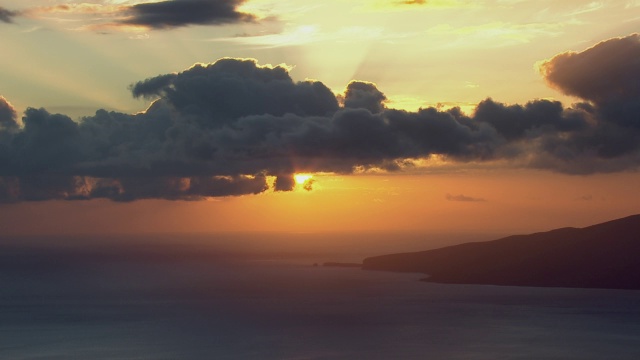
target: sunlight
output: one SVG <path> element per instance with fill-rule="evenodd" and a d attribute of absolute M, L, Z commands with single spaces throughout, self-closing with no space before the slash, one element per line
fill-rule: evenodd
<path fill-rule="evenodd" d="M 309 174 L 295 174 L 294 177 L 296 184 L 302 185 L 313 178 L 313 175 Z"/>
<path fill-rule="evenodd" d="M 318 41 L 324 39 L 320 35 L 318 26 L 312 25 L 301 25 L 290 29 L 288 29 L 281 33 L 268 34 L 264 35 L 247 37 L 234 37 L 229 40 L 251 45 L 257 45 L 271 47 L 302 45 Z"/>

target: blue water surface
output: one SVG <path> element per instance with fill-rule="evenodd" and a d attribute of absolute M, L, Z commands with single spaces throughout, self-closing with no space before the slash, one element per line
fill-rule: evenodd
<path fill-rule="evenodd" d="M 131 256 L 95 257 L 78 254 L 71 256 L 62 251 L 10 250 L 4 252 L 0 275 L 0 359 L 32 360 L 41 359 L 347 359 L 640 359 L 640 291 L 482 286 L 432 284 L 418 281 L 422 275 L 364 271 L 359 269 L 314 266 L 309 257 L 284 256 L 158 257 Z"/>

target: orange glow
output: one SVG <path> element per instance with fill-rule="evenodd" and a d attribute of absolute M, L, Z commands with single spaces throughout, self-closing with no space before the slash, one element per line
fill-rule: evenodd
<path fill-rule="evenodd" d="M 313 178 L 313 175 L 309 174 L 295 174 L 294 177 L 296 184 L 302 185 Z"/>
<path fill-rule="evenodd" d="M 640 173 L 601 174 L 581 178 L 576 182 L 576 177 L 529 170 L 496 170 L 481 170 L 444 174 L 368 174 L 349 176 L 314 174 L 312 178 L 322 185 L 309 191 L 278 192 L 267 192 L 252 196 L 214 198 L 210 201 L 185 201 L 143 200 L 130 203 L 112 202 L 100 199 L 86 202 L 61 201 L 29 202 L 0 207 L 0 226 L 3 234 L 51 234 L 168 233 L 255 232 L 353 233 L 358 232 L 402 232 L 441 233 L 451 232 L 476 234 L 489 233 L 512 234 L 542 231 L 568 226 L 581 227 L 638 213 L 640 194 L 636 191 Z M 24 219 L 42 219 L 35 223 Z"/>

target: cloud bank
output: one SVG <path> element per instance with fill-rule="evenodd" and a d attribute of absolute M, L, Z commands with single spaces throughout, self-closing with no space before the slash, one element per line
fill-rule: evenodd
<path fill-rule="evenodd" d="M 480 103 L 473 115 L 465 115 L 458 109 L 443 110 L 428 108 L 413 112 L 387 108 L 385 94 L 370 82 L 352 81 L 342 95 L 336 95 L 320 81 L 293 82 L 286 67 L 259 66 L 255 60 L 225 58 L 210 64 L 198 64 L 179 73 L 163 74 L 130 85 L 133 96 L 158 99 L 144 112 L 133 115 L 101 110 L 77 123 L 64 115 L 33 108 L 26 110 L 22 120 L 23 126 L 18 126 L 15 111 L 4 98 L 0 98 L 0 202 L 33 201 L 55 199 L 75 200 L 101 198 L 123 201 L 157 198 L 176 200 L 196 200 L 209 197 L 256 194 L 272 189 L 285 192 L 294 188 L 294 173 L 332 172 L 346 174 L 369 169 L 402 170 L 417 161 L 434 155 L 459 164 L 497 162 L 509 166 L 534 168 L 572 174 L 636 170 L 640 164 L 640 112 L 639 101 L 640 65 L 622 54 L 636 54 L 640 48 L 637 34 L 626 38 L 608 40 L 580 53 L 561 54 L 540 64 L 541 70 L 548 82 L 562 91 L 580 96 L 585 100 L 567 108 L 557 101 L 535 100 L 522 105 L 507 105 L 488 98 Z M 627 76 L 605 76 L 610 71 L 624 72 Z M 619 96 L 609 96 L 613 88 Z"/>

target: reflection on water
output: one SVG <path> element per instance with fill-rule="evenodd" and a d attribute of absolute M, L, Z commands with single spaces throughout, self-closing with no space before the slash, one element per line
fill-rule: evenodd
<path fill-rule="evenodd" d="M 90 252 L 13 247 L 4 249 L 0 258 L 0 358 L 7 359 L 426 359 L 640 359 L 640 291 L 531 288 L 426 284 L 417 281 L 422 275 L 362 271 L 358 269 L 313 267 L 309 257 L 226 256 L 158 250 L 153 254 L 128 250 Z"/>

